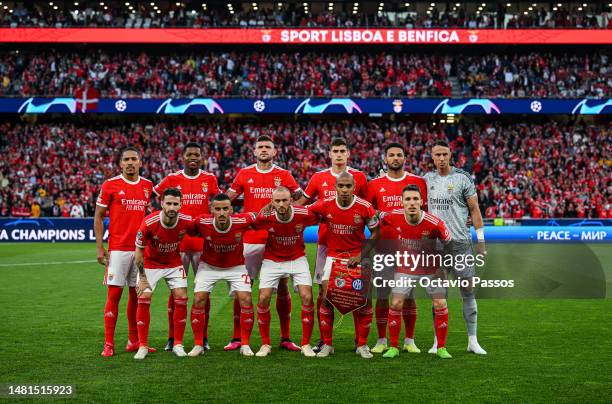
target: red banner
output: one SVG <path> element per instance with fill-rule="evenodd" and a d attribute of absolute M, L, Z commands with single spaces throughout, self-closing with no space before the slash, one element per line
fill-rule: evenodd
<path fill-rule="evenodd" d="M 349 313 L 364 306 L 367 302 L 366 296 L 370 282 L 369 276 L 369 272 L 360 266 L 350 267 L 347 266 L 347 260 L 334 259 L 329 280 L 326 298 L 340 313 L 344 315 Z"/>
<path fill-rule="evenodd" d="M 169 28 L 134 29 L 116 28 L 0 28 L 0 42 L 5 43 L 161 43 L 184 44 L 222 44 L 226 43 L 241 44 L 608 44 L 612 43 L 612 30 L 599 30 L 577 29 L 569 30 L 537 29 L 496 30 L 490 29 L 477 30 L 461 29 L 321 29 L 317 28 L 293 29 L 244 29 L 222 28 L 187 29 Z"/>

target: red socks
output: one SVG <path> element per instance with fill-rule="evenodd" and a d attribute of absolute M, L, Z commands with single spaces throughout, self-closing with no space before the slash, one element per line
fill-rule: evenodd
<path fill-rule="evenodd" d="M 257 310 L 258 324 L 261 337 L 262 341 L 262 345 L 271 345 L 270 336 L 270 325 L 271 319 L 270 308 L 269 306 L 263 307 L 257 304 Z"/>
<path fill-rule="evenodd" d="M 389 309 L 388 305 L 384 305 L 377 302 L 376 309 L 376 322 L 378 334 L 378 339 L 386 338 Z"/>
<path fill-rule="evenodd" d="M 323 340 L 326 345 L 332 345 L 333 327 L 333 308 L 329 308 L 322 304 L 319 308 L 319 327 L 323 335 Z"/>
<path fill-rule="evenodd" d="M 355 336 L 355 340 L 359 340 L 360 330 L 360 312 L 361 308 L 352 312 L 353 319 L 354 323 Z"/>
<path fill-rule="evenodd" d="M 174 327 L 174 345 L 182 345 L 183 341 L 184 333 L 186 325 L 187 309 L 187 298 L 182 299 L 176 298 L 178 299 L 174 299 L 175 306 L 174 311 L 173 321 Z"/>
<path fill-rule="evenodd" d="M 232 338 L 233 340 L 237 340 L 241 339 L 241 329 L 240 331 L 241 323 L 240 319 L 241 315 L 241 309 L 240 304 L 237 298 L 234 298 L 233 309 L 233 334 Z"/>
<path fill-rule="evenodd" d="M 279 318 L 281 334 L 281 340 L 290 339 L 290 324 L 291 318 L 292 304 L 291 295 L 288 293 L 284 295 L 277 295 L 276 304 L 276 308 Z"/>
<path fill-rule="evenodd" d="M 104 311 L 105 337 L 105 343 L 108 344 L 114 345 L 114 334 L 117 320 L 118 316 L 118 307 L 121 297 L 123 290 L 123 288 L 116 286 L 108 286 L 107 300 Z"/>
<path fill-rule="evenodd" d="M 362 346 L 367 344 L 372 322 L 373 314 L 371 303 L 366 306 L 360 309 L 358 314 L 359 326 L 358 342 L 357 346 Z"/>
<path fill-rule="evenodd" d="M 410 306 L 408 307 L 404 307 L 402 312 L 404 321 L 405 329 L 405 337 L 412 339 L 414 338 L 414 334 L 415 326 L 417 318 L 417 310 L 416 306 Z"/>
<path fill-rule="evenodd" d="M 320 309 L 323 301 L 323 297 L 320 293 L 317 297 L 316 305 L 316 309 L 318 325 L 321 321 L 320 314 Z M 324 338 L 322 329 L 319 326 L 320 335 L 320 339 L 322 342 Z"/>
<path fill-rule="evenodd" d="M 128 328 L 128 339 L 130 342 L 134 342 L 138 341 L 138 334 L 136 314 L 138 305 L 138 298 L 137 293 L 135 287 L 129 287 L 129 292 L 127 308 Z"/>
<path fill-rule="evenodd" d="M 204 338 L 208 339 L 208 327 L 210 315 L 210 309 L 211 305 L 210 300 L 211 302 L 210 297 L 206 300 L 204 316 L 205 314 L 204 331 Z"/>
<path fill-rule="evenodd" d="M 150 322 L 150 310 L 151 298 L 137 298 L 137 309 L 136 313 L 137 327 L 137 338 L 141 347 L 148 347 L 148 337 Z M 130 339 L 131 342 L 135 340 Z"/>
<path fill-rule="evenodd" d="M 396 310 L 389 308 L 388 313 L 388 320 L 389 334 L 390 340 L 389 342 L 391 347 L 398 348 L 399 342 L 399 338 L 401 330 L 402 322 L 402 311 Z"/>
<path fill-rule="evenodd" d="M 174 337 L 174 298 L 171 292 L 168 299 L 168 307 L 167 311 L 168 323 L 168 339 L 173 339 Z"/>
<path fill-rule="evenodd" d="M 434 325 L 437 341 L 437 347 L 440 348 L 446 347 L 445 346 L 448 330 L 448 310 L 446 307 L 441 309 L 434 309 Z"/>
<path fill-rule="evenodd" d="M 203 346 L 204 331 L 205 319 L 204 308 L 192 306 L 191 311 L 191 323 L 192 329 L 194 336 L 194 345 L 198 345 Z"/>
<path fill-rule="evenodd" d="M 241 307 L 240 316 L 240 330 L 241 338 L 240 336 L 242 346 L 248 346 L 250 343 L 250 339 L 254 322 L 254 314 L 253 305 L 246 307 Z"/>
<path fill-rule="evenodd" d="M 312 305 L 307 306 L 302 304 L 301 313 L 302 330 L 302 334 L 301 347 L 310 343 L 310 342 L 314 325 L 314 306 Z"/>

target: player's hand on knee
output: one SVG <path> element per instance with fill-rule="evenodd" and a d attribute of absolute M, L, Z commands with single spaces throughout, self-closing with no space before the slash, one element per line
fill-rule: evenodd
<path fill-rule="evenodd" d="M 139 297 L 148 289 L 150 290 L 151 288 L 149 283 L 147 279 L 144 276 L 140 278 L 137 287 L 137 296 L 139 296 Z"/>

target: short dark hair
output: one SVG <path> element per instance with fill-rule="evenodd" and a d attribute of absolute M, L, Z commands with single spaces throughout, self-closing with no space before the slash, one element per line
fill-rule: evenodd
<path fill-rule="evenodd" d="M 122 149 L 121 148 L 120 156 L 120 160 L 124 154 L 125 153 L 129 151 L 132 151 L 138 154 L 139 158 L 140 158 L 141 155 L 140 150 L 133 146 L 127 146 Z"/>
<path fill-rule="evenodd" d="M 196 142 L 191 141 L 187 143 L 186 143 L 183 148 L 183 153 L 184 155 L 188 148 L 196 148 L 200 150 L 201 152 L 202 148 L 200 144 Z"/>
<path fill-rule="evenodd" d="M 405 150 L 404 146 L 400 143 L 396 142 L 391 142 L 393 143 L 389 143 L 386 147 L 385 145 L 384 151 L 385 155 L 386 155 L 389 149 L 394 148 L 400 148 L 405 155 Z"/>
<path fill-rule="evenodd" d="M 266 135 L 260 135 L 256 140 L 256 142 L 270 142 L 274 143 L 273 139 L 270 136 Z"/>
<path fill-rule="evenodd" d="M 348 148 L 348 144 L 345 138 L 341 137 L 333 137 L 330 144 L 330 149 L 335 146 L 344 146 Z"/>
<path fill-rule="evenodd" d="M 418 192 L 422 199 L 421 189 L 417 185 L 413 184 L 410 184 L 406 186 L 405 186 L 402 191 L 402 196 L 403 194 L 404 193 L 410 191 Z"/>
<path fill-rule="evenodd" d="M 433 147 L 438 146 L 440 146 L 445 147 L 450 149 L 449 143 L 443 140 L 437 140 L 434 145 Z"/>
<path fill-rule="evenodd" d="M 175 197 L 182 198 L 182 194 L 180 190 L 176 188 L 172 188 L 172 187 L 164 190 L 162 194 L 162 200 L 164 200 L 166 196 L 171 196 Z"/>
<path fill-rule="evenodd" d="M 211 203 L 213 203 L 217 201 L 221 202 L 222 201 L 230 201 L 231 203 L 231 198 L 225 193 L 219 193 L 212 198 Z"/>

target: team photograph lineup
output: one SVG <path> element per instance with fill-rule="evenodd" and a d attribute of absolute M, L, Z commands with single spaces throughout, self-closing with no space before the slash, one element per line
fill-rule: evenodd
<path fill-rule="evenodd" d="M 96 204 L 94 223 L 98 264 L 105 265 L 104 282 L 108 290 L 104 311 L 104 343 L 101 355 L 108 358 L 121 351 L 114 346 L 123 289 L 128 288 L 127 307 L 128 339 L 125 350 L 141 361 L 161 347 L 149 346 L 149 333 L 166 332 L 150 328 L 152 299 L 166 299 L 165 292 L 154 293 L 159 281 L 164 280 L 170 290 L 167 307 L 167 345 L 162 349 L 180 357 L 197 357 L 212 349 L 221 349 L 220 344 L 209 342 L 211 293 L 216 283 L 226 283 L 233 303 L 233 320 L 233 332 L 223 350 L 237 350 L 243 356 L 265 357 L 273 354 L 271 301 L 275 298 L 276 314 L 280 324 L 279 349 L 299 352 L 306 357 L 327 357 L 334 354 L 333 332 L 336 319 L 331 289 L 345 283 L 335 276 L 337 267 L 367 269 L 369 256 L 385 242 L 387 250 L 476 255 L 483 260 L 486 255 L 484 225 L 472 176 L 452 166 L 452 151 L 448 143 L 438 140 L 430 149 L 435 170 L 421 177 L 405 171 L 406 153 L 402 143 L 388 143 L 383 150 L 387 171 L 368 181 L 365 174 L 348 166 L 350 146 L 344 138 L 333 138 L 329 145 L 330 168 L 314 173 L 303 191 L 290 172 L 273 164 L 277 151 L 273 138 L 259 135 L 253 148 L 256 163 L 241 169 L 227 190 L 220 190 L 216 176 L 201 169 L 203 161 L 202 147 L 195 141 L 182 145 L 182 170 L 168 175 L 157 185 L 139 175 L 144 157 L 137 148 L 125 147 L 119 154 L 120 174 L 103 182 Z M 409 268 L 395 264 L 386 269 L 386 286 L 367 288 L 362 305 L 353 309 L 354 351 L 359 357 L 368 359 L 379 353 L 383 358 L 397 358 L 402 352 L 416 354 L 421 352 L 414 339 L 418 307 L 413 290 L 421 278 L 444 280 L 449 276 L 458 279 L 472 279 L 477 268 L 422 264 Z M 427 352 L 443 359 L 453 358 L 446 348 L 449 325 L 446 286 L 426 286 L 430 298 L 433 321 L 433 343 Z M 478 311 L 474 288 L 469 282 L 460 284 L 461 306 L 467 332 L 467 353 L 486 355 L 477 338 Z M 305 254 L 304 230 L 318 224 L 316 266 L 312 272 Z M 294 341 L 290 336 L 292 304 L 290 285 L 300 298 L 302 335 Z M 194 345 L 189 351 L 183 343 L 188 323 L 193 334 Z M 378 338 L 372 349 L 367 344 L 373 324 Z M 103 243 L 105 215 L 109 216 L 107 249 Z M 242 196 L 242 213 L 234 213 L 234 206 Z M 474 226 L 477 241 L 473 247 L 469 225 Z M 194 277 L 194 285 L 187 285 L 190 267 Z M 252 295 L 253 285 L 258 285 L 257 300 Z M 261 343 L 251 334 L 258 328 Z M 402 324 L 406 335 L 400 346 Z M 315 322 L 320 333 L 313 336 Z"/>

